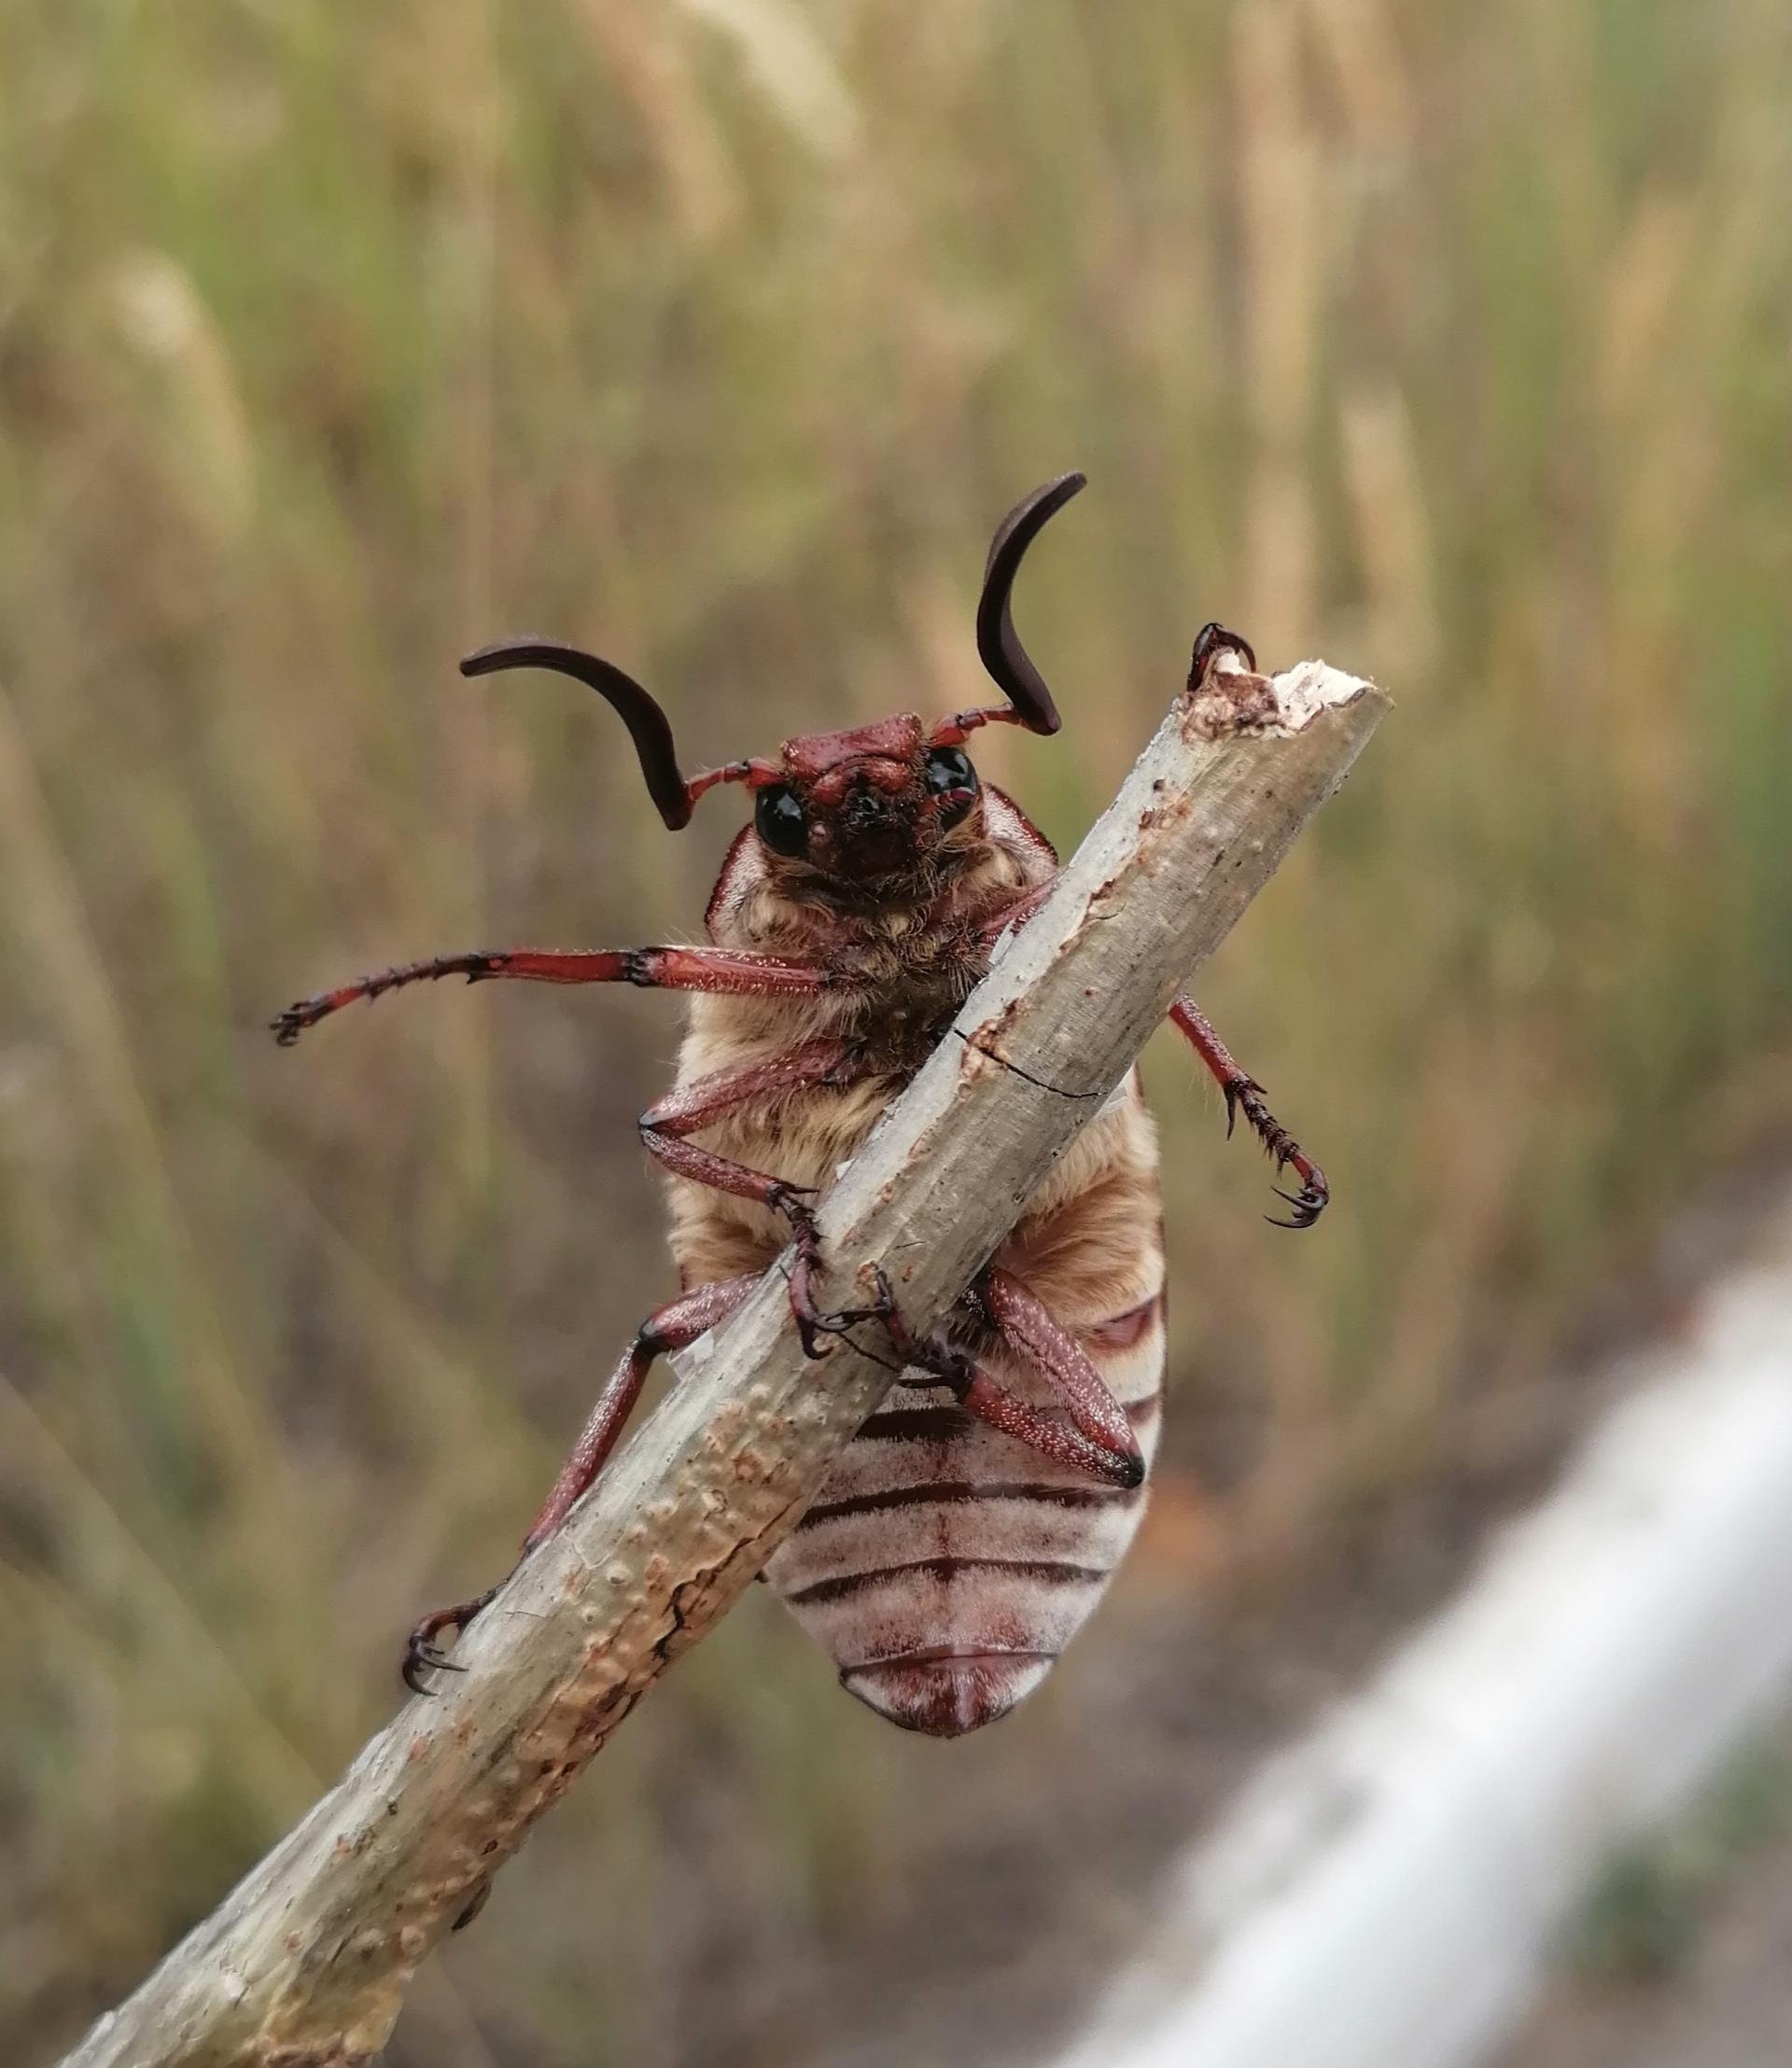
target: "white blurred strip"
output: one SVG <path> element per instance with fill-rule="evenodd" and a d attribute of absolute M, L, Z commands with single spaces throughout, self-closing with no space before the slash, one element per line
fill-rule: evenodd
<path fill-rule="evenodd" d="M 1165 1887 L 1163 1926 L 1062 2068 L 1461 2068 L 1505 2037 L 1538 1991 L 1559 1935 L 1613 1848 L 1689 1800 L 1737 1741 L 1792 1699 L 1792 1269 L 1737 1275 L 1704 1296 L 1680 1342 L 1639 1365 L 1640 1386 L 1610 1415 L 1549 1501 L 1503 1533 L 1467 1592 L 1403 1648 L 1370 1687 L 1260 1773 L 1220 1828 Z"/>

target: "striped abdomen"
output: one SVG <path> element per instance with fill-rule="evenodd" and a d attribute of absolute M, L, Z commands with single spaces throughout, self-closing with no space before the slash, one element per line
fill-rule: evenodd
<path fill-rule="evenodd" d="M 1039 1684 L 1095 1604 L 1141 1523 L 1146 1489 L 1102 1486 L 967 1418 L 939 1391 L 898 1384 L 852 1442 L 806 1515 L 768 1563 L 766 1577 L 836 1661 L 844 1686 L 899 1725 L 935 1735 L 957 1736 L 1003 1714 Z M 1093 1363 L 1127 1411 L 1148 1461 L 1158 1437 L 1165 1341 L 1161 1293 L 1081 1335 Z M 1004 1383 L 1046 1409 L 1053 1398 L 1036 1374 L 998 1347 L 984 1361 Z"/>

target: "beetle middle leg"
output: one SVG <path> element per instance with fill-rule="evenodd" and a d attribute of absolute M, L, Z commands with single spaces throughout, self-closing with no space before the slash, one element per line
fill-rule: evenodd
<path fill-rule="evenodd" d="M 755 1201 L 779 1214 L 791 1227 L 796 1253 L 790 1279 L 791 1303 L 807 1356 L 818 1356 L 819 1334 L 841 1332 L 879 1311 L 869 1307 L 830 1314 L 818 1309 L 812 1285 L 821 1254 L 808 1191 L 700 1147 L 687 1139 L 748 1104 L 770 1102 L 792 1091 L 844 1086 L 877 1074 L 856 1045 L 839 1039 L 821 1039 L 801 1045 L 765 1062 L 747 1068 L 716 1072 L 684 1083 L 646 1111 L 639 1124 L 644 1147 L 665 1167 L 695 1182 Z"/>
<path fill-rule="evenodd" d="M 417 1694 L 430 1693 L 420 1677 L 427 1670 L 463 1670 L 438 1645 L 443 1632 L 462 1633 L 533 1552 L 556 1530 L 578 1500 L 594 1482 L 614 1448 L 655 1358 L 667 1351 L 682 1348 L 732 1314 L 760 1280 L 751 1273 L 702 1286 L 657 1309 L 643 1322 L 601 1392 L 574 1447 L 527 1533 L 510 1574 L 476 1598 L 430 1614 L 416 1624 L 408 1640 L 401 1672 L 406 1684 Z"/>

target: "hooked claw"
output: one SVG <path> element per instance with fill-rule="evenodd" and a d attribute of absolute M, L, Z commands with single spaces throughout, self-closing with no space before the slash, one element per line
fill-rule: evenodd
<path fill-rule="evenodd" d="M 869 1307 L 847 1308 L 831 1312 L 819 1307 L 813 1294 L 813 1276 L 820 1262 L 820 1243 L 813 1210 L 806 1205 L 805 1195 L 813 1196 L 813 1189 L 778 1182 L 767 1195 L 766 1204 L 783 1215 L 791 1226 L 797 1258 L 789 1279 L 790 1301 L 805 1355 L 812 1360 L 821 1356 L 820 1337 L 843 1334 L 861 1322 L 883 1317 L 889 1309 L 887 1281 L 879 1294 L 879 1304 Z"/>
<path fill-rule="evenodd" d="M 1256 673 L 1257 664 L 1253 650 L 1248 641 L 1217 622 L 1209 622 L 1198 633 L 1192 652 L 1188 686 L 1191 692 L 1199 691 L 1210 664 L 1220 650 L 1228 650 L 1235 651 L 1253 674 Z"/>
<path fill-rule="evenodd" d="M 1278 1186 L 1271 1189 L 1294 1209 L 1291 1218 L 1266 1216 L 1271 1224 L 1299 1230 L 1313 1226 L 1330 1200 L 1329 1185 L 1323 1172 L 1307 1156 L 1269 1111 L 1263 1087 L 1254 1080 L 1240 1075 L 1225 1080 L 1222 1089 L 1227 1114 L 1227 1139 L 1231 1138 L 1239 1112 L 1242 1112 L 1259 1139 L 1266 1153 L 1274 1158 L 1278 1173 L 1292 1166 L 1302 1181 L 1298 1195 L 1292 1195 Z"/>
<path fill-rule="evenodd" d="M 453 1661 L 437 1647 L 417 1642 L 414 1637 L 408 1642 L 401 1669 L 401 1679 L 414 1694 L 432 1698 L 436 1691 L 420 1677 L 426 1672 L 442 1670 L 463 1672 L 467 1668 Z"/>
<path fill-rule="evenodd" d="M 1314 1224 L 1329 1201 L 1329 1190 L 1322 1174 L 1315 1170 L 1310 1178 L 1304 1181 L 1298 1195 L 1291 1194 L 1280 1186 L 1272 1187 L 1276 1196 L 1287 1203 L 1293 1210 L 1289 1217 L 1264 1216 L 1269 1224 L 1297 1230 L 1309 1228 Z"/>
<path fill-rule="evenodd" d="M 322 1013 L 316 1010 L 316 1000 L 301 1000 L 283 1010 L 269 1024 L 278 1045 L 288 1048 L 297 1042 L 301 1033 L 316 1024 Z"/>
<path fill-rule="evenodd" d="M 408 1638 L 400 1670 L 402 1681 L 413 1693 L 427 1698 L 436 1692 L 421 1676 L 433 1671 L 465 1672 L 467 1668 L 452 1659 L 434 1641 L 444 1631 L 452 1630 L 460 1637 L 498 1591 L 495 1586 L 477 1599 L 429 1614 L 417 1624 Z"/>

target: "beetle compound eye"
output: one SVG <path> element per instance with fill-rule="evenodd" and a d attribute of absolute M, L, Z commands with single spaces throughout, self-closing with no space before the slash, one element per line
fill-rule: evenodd
<path fill-rule="evenodd" d="M 975 792 L 978 778 L 968 756 L 959 748 L 935 748 L 927 758 L 926 787 L 933 794 L 960 789 Z"/>
<path fill-rule="evenodd" d="M 754 820 L 759 836 L 774 852 L 788 857 L 801 857 L 807 845 L 808 829 L 804 812 L 792 790 L 786 786 L 777 785 L 759 791 Z"/>
<path fill-rule="evenodd" d="M 970 809 L 978 789 L 978 778 L 970 759 L 958 748 L 935 748 L 927 758 L 925 780 L 929 794 L 945 799 L 939 816 L 941 824 L 949 828 L 963 818 Z"/>

